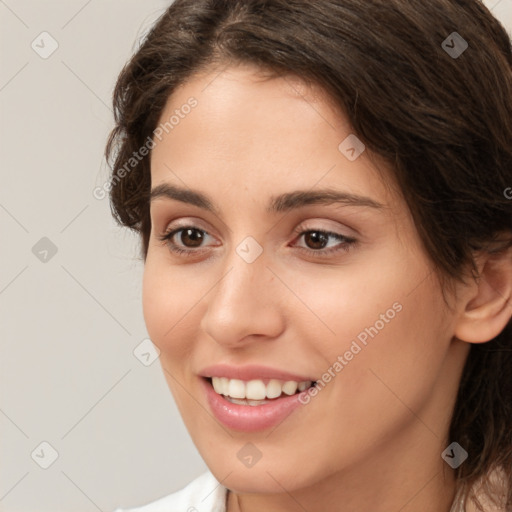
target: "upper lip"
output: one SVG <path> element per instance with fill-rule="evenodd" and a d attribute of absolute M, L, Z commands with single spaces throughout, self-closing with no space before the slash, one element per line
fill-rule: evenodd
<path fill-rule="evenodd" d="M 245 381 L 260 379 L 274 379 L 284 381 L 294 381 L 299 382 L 310 381 L 315 382 L 316 379 L 307 376 L 295 374 L 283 370 L 261 365 L 254 364 L 241 366 L 235 366 L 224 364 L 218 364 L 203 368 L 198 374 L 203 377 L 225 377 L 229 379 L 237 379 Z"/>

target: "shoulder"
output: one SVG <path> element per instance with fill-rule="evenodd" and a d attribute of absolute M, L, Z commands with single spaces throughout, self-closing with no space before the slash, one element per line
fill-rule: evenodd
<path fill-rule="evenodd" d="M 117 508 L 112 512 L 225 512 L 225 504 L 227 489 L 220 484 L 214 477 L 211 472 L 207 471 L 191 482 L 184 488 L 176 492 L 139 507 L 127 509 Z"/>

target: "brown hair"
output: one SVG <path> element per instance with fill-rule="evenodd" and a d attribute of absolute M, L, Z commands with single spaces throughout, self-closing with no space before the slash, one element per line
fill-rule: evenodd
<path fill-rule="evenodd" d="M 475 275 L 474 254 L 498 240 L 498 235 L 512 232 L 512 202 L 504 191 L 512 185 L 512 48 L 506 31 L 479 0 L 176 0 L 160 17 L 141 46 L 121 72 L 113 96 L 116 125 L 109 138 L 105 154 L 113 170 L 110 186 L 111 209 L 118 222 L 141 233 L 144 260 L 150 235 L 149 196 L 151 183 L 149 157 L 143 157 L 126 173 L 126 162 L 151 138 L 170 93 L 200 70 L 225 63 L 251 63 L 277 76 L 297 76 L 308 83 L 319 85 L 348 116 L 355 134 L 375 153 L 391 164 L 393 178 L 407 202 L 424 245 L 440 276 L 461 281 L 468 266 Z M 512 322 L 491 342 L 472 345 L 464 370 L 448 438 L 459 443 L 470 456 L 455 472 L 460 484 L 470 486 L 494 468 L 502 467 L 507 483 L 507 507 L 512 507 Z M 454 46 L 453 32 L 458 32 L 469 47 L 460 55 L 449 54 L 449 48 Z M 124 166 L 122 180 L 117 173 Z"/>

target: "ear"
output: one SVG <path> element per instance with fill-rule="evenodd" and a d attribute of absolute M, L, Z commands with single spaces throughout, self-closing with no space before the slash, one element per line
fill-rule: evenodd
<path fill-rule="evenodd" d="M 463 293 L 459 295 L 460 309 L 460 315 L 456 324 L 454 334 L 458 339 L 471 343 L 483 343 L 491 340 L 503 330 L 512 317 L 512 247 L 498 252 L 479 254 L 476 259 L 479 276 L 476 280 L 472 280 Z"/>

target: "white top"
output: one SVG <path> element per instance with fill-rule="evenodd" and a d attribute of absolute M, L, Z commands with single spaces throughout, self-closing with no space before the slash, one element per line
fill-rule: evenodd
<path fill-rule="evenodd" d="M 176 492 L 158 499 L 142 506 L 128 509 L 118 508 L 112 512 L 226 512 L 227 506 L 227 498 L 228 490 L 218 482 L 210 471 L 206 471 L 182 489 Z M 466 504 L 465 493 L 462 488 L 459 488 L 451 508 L 449 512 L 476 512 L 477 509 L 471 504 Z M 485 511 L 494 512 L 505 512 L 505 508 L 499 506 L 496 508 L 484 501 L 486 506 Z M 505 492 L 501 495 L 505 500 Z"/>
<path fill-rule="evenodd" d="M 214 477 L 211 472 L 207 471 L 191 482 L 181 490 L 139 507 L 126 509 L 118 508 L 112 512 L 226 512 L 227 488 L 221 485 Z"/>

